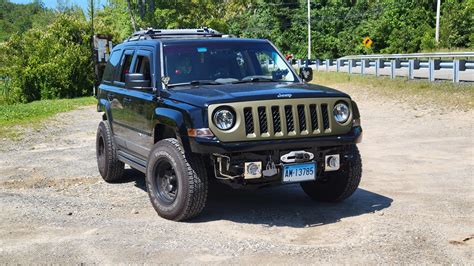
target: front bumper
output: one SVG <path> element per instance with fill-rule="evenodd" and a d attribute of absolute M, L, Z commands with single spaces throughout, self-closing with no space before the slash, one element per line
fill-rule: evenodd
<path fill-rule="evenodd" d="M 350 132 L 344 135 L 330 136 L 307 138 L 301 138 L 277 140 L 254 141 L 238 142 L 225 143 L 215 139 L 193 138 L 189 139 L 192 152 L 204 154 L 221 153 L 233 153 L 250 152 L 274 150 L 303 149 L 330 146 L 334 146 L 347 145 L 359 143 L 362 141 L 363 132 L 361 127 L 357 126 L 352 128 Z"/>

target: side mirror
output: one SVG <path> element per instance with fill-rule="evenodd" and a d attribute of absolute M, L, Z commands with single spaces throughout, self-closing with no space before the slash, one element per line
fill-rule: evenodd
<path fill-rule="evenodd" d="M 310 67 L 301 67 L 300 70 L 299 76 L 306 82 L 308 82 L 312 80 L 313 78 L 313 69 Z"/>
<path fill-rule="evenodd" d="M 130 73 L 125 75 L 125 87 L 129 89 L 144 90 L 150 90 L 151 88 L 151 81 L 149 80 L 145 80 L 144 74 L 140 73 Z"/>

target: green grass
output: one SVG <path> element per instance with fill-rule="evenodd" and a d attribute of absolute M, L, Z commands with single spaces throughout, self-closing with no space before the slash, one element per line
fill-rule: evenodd
<path fill-rule="evenodd" d="M 19 138 L 21 135 L 21 128 L 27 126 L 39 126 L 44 120 L 62 112 L 66 112 L 82 106 L 92 105 L 97 103 L 97 100 L 93 97 L 81 97 L 83 98 L 52 100 L 47 100 L 37 101 L 25 104 L 0 105 L 0 138 Z"/>
<path fill-rule="evenodd" d="M 421 104 L 425 104 L 450 109 L 464 110 L 465 111 L 474 109 L 474 84 L 470 83 L 466 83 L 456 84 L 449 81 L 444 81 L 430 82 L 426 80 L 408 80 L 404 78 L 391 79 L 388 77 L 365 76 L 354 74 L 331 72 L 315 72 L 314 75 L 313 83 L 328 86 L 344 89 L 355 90 L 365 90 L 370 92 L 374 97 L 381 96 L 390 98 L 401 101 Z"/>

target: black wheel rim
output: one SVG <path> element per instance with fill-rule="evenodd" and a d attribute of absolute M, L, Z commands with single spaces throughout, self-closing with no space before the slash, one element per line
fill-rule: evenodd
<path fill-rule="evenodd" d="M 175 200 L 177 196 L 179 183 L 177 178 L 176 173 L 172 165 L 169 161 L 165 159 L 159 160 L 155 169 L 155 184 L 158 198 L 166 205 L 171 205 Z"/>

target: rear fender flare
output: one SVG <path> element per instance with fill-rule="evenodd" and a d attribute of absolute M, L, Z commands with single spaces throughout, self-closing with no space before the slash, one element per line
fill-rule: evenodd
<path fill-rule="evenodd" d="M 98 106 L 98 111 L 100 112 L 104 112 L 106 118 L 111 128 L 111 129 L 113 133 L 113 124 L 112 122 L 113 118 L 111 114 L 110 102 L 108 100 L 104 99 L 99 99 Z"/>

